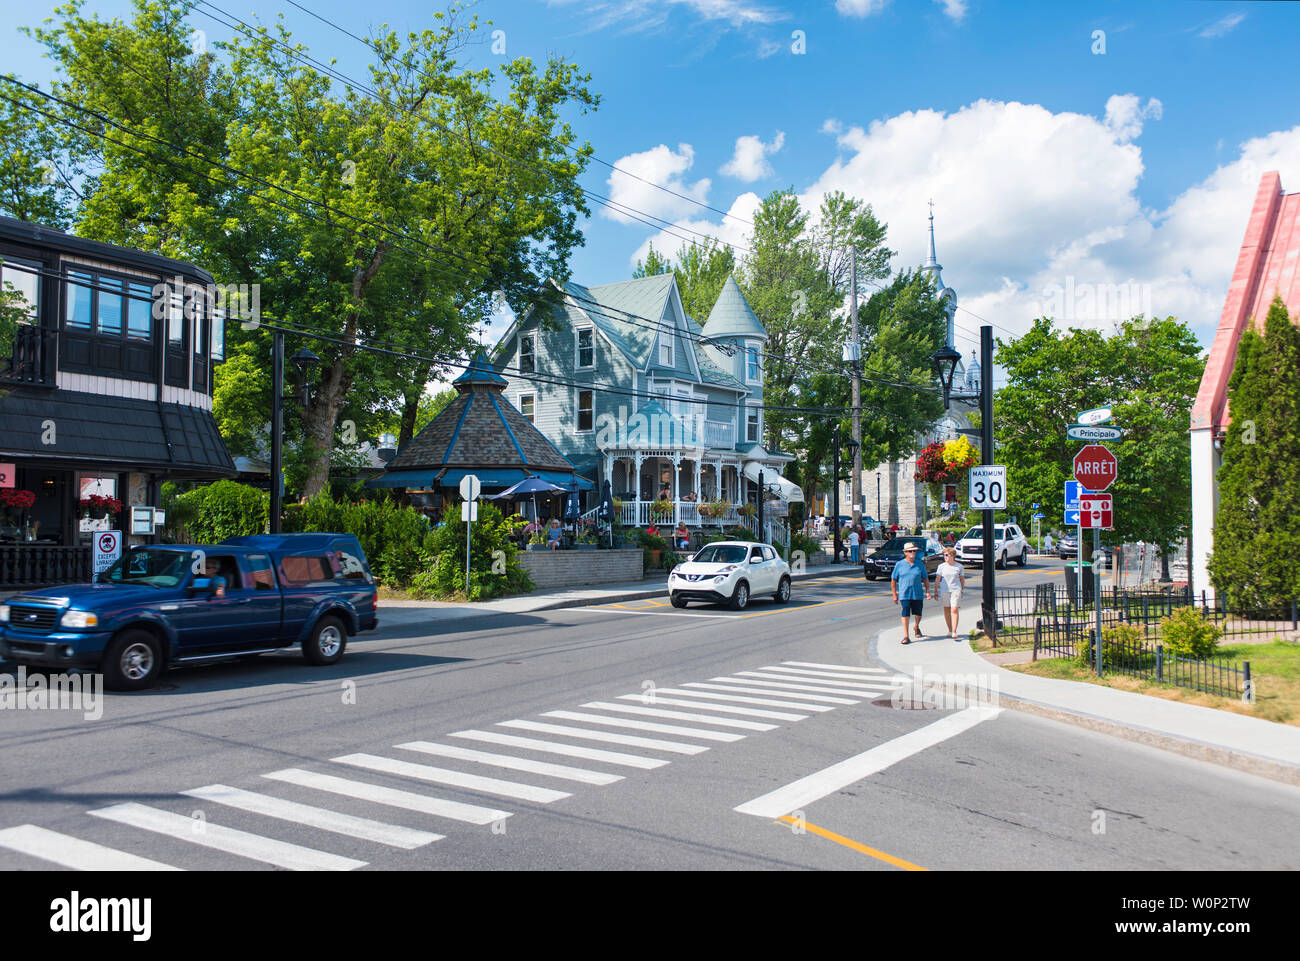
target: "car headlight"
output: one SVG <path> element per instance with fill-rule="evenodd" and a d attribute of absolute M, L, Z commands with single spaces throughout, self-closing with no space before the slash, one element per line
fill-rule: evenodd
<path fill-rule="evenodd" d="M 83 628 L 98 626 L 98 617 L 96 613 L 74 610 L 69 610 L 61 617 L 60 626 L 67 628 Z"/>
<path fill-rule="evenodd" d="M 0 623 L 7 622 L 9 621 L 9 616 L 10 610 L 9 605 L 0 605 Z"/>

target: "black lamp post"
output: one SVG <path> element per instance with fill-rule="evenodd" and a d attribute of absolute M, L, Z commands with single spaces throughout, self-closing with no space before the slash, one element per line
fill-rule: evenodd
<path fill-rule="evenodd" d="M 305 409 L 309 403 L 309 376 L 312 369 L 321 362 L 319 357 L 305 347 L 297 351 L 291 360 L 298 373 L 300 393 L 298 397 L 284 395 L 284 333 L 276 329 L 273 333 L 272 383 L 272 415 L 270 516 L 269 520 L 270 534 L 280 533 L 283 490 L 282 452 L 283 434 L 283 417 L 282 406 L 284 400 L 299 400 Z"/>
<path fill-rule="evenodd" d="M 940 379 L 943 389 L 944 410 L 949 410 L 951 389 L 956 367 L 961 359 L 960 353 L 950 345 L 945 345 L 931 356 L 932 367 Z"/>

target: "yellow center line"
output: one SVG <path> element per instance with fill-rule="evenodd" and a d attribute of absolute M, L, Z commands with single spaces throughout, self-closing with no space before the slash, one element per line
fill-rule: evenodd
<path fill-rule="evenodd" d="M 776 821 L 798 826 L 817 835 L 884 862 L 908 871 L 928 871 L 929 869 L 893 856 L 807 822 L 802 822 L 786 814 Z"/>

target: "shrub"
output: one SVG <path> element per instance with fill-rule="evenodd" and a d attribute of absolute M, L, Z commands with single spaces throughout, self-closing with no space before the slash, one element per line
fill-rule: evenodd
<path fill-rule="evenodd" d="M 1173 613 L 1162 621 L 1160 639 L 1167 652 L 1183 657 L 1202 659 L 1212 656 L 1215 652 L 1222 632 L 1219 627 L 1205 620 L 1201 612 L 1194 606 L 1176 608 Z"/>
<path fill-rule="evenodd" d="M 470 576 L 467 600 L 479 600 L 531 590 L 534 585 L 527 572 L 518 563 L 518 550 L 511 536 L 513 525 L 494 504 L 480 503 L 477 520 L 470 525 Z M 430 550 L 437 556 L 429 576 L 418 574 L 412 578 L 413 587 L 418 581 L 420 589 L 436 596 L 451 596 L 465 591 L 466 541 L 465 521 L 460 520 L 459 511 L 448 509 L 444 515 L 446 523 L 432 532 L 429 542 Z"/>
<path fill-rule="evenodd" d="M 216 544 L 229 537 L 262 534 L 269 527 L 269 493 L 226 479 L 195 489 L 176 498 L 189 516 L 186 522 L 189 537 L 196 543 Z"/>
<path fill-rule="evenodd" d="M 796 533 L 791 536 L 791 559 L 796 551 L 803 551 L 805 559 L 821 552 L 821 546 L 819 541 L 814 538 Z"/>
<path fill-rule="evenodd" d="M 670 570 L 682 562 L 681 555 L 670 549 L 661 552 L 661 567 L 666 570 Z"/>
<path fill-rule="evenodd" d="M 386 586 L 405 586 L 420 571 L 430 566 L 434 552 L 429 521 L 420 511 L 385 498 L 352 502 L 334 500 L 329 493 L 324 492 L 302 505 L 290 505 L 283 518 L 283 529 L 287 532 L 341 532 L 356 536 L 369 561 L 374 576 Z"/>

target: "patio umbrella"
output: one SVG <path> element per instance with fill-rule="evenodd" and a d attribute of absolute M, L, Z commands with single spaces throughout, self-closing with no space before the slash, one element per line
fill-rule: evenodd
<path fill-rule="evenodd" d="M 494 495 L 492 499 L 517 499 L 522 495 L 532 495 L 534 510 L 534 524 L 537 520 L 537 506 L 536 497 L 537 493 L 550 493 L 565 492 L 565 488 L 560 487 L 537 477 L 528 477 L 499 494 Z"/>

